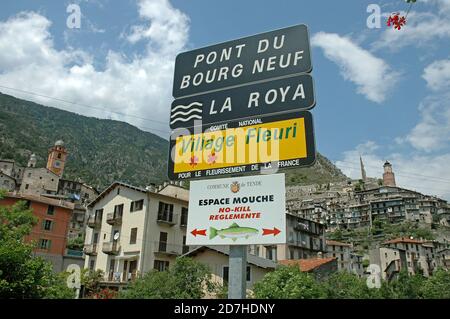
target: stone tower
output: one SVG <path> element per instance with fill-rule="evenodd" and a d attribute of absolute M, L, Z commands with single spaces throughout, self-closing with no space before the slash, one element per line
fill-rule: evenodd
<path fill-rule="evenodd" d="M 384 167 L 383 180 L 383 185 L 386 186 L 396 186 L 395 177 L 394 172 L 393 174 L 392 165 L 387 161 L 386 161 L 383 167 Z"/>
<path fill-rule="evenodd" d="M 67 157 L 68 153 L 65 148 L 64 143 L 62 140 L 58 140 L 53 147 L 49 149 L 48 159 L 47 164 L 47 169 L 53 172 L 59 176 L 60 177 L 62 177 L 64 170 L 65 164 Z"/>
<path fill-rule="evenodd" d="M 361 177 L 361 178 L 364 183 L 367 179 L 367 177 L 363 161 L 361 155 L 360 157 L 360 161 Z"/>
<path fill-rule="evenodd" d="M 27 165 L 28 168 L 34 168 L 36 167 L 37 159 L 35 154 L 32 154 L 30 157 L 30 158 Z"/>

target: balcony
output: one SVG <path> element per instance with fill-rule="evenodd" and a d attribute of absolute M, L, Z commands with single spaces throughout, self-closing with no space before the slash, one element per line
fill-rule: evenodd
<path fill-rule="evenodd" d="M 177 222 L 177 214 L 170 213 L 166 212 L 159 212 L 157 217 L 157 221 L 159 224 L 163 224 L 171 226 L 175 225 Z"/>
<path fill-rule="evenodd" d="M 107 216 L 106 222 L 110 225 L 114 226 L 121 225 L 122 223 L 122 214 L 120 213 L 108 213 Z"/>
<path fill-rule="evenodd" d="M 103 243 L 102 249 L 103 253 L 111 255 L 116 255 L 119 253 L 120 249 L 120 245 L 118 242 L 114 241 L 115 242 L 107 242 Z"/>
<path fill-rule="evenodd" d="M 90 216 L 87 223 L 88 227 L 93 228 L 93 229 L 100 228 L 101 224 L 101 218 L 96 217 L 94 216 Z"/>
<path fill-rule="evenodd" d="M 163 242 L 159 241 L 161 242 L 155 242 L 154 245 L 154 250 L 155 254 L 160 254 L 170 256 L 178 256 L 182 254 L 183 250 L 183 246 L 179 245 L 169 244 L 167 242 Z"/>
<path fill-rule="evenodd" d="M 97 244 L 89 244 L 84 246 L 84 253 L 87 255 L 92 256 L 96 256 L 97 254 Z"/>
<path fill-rule="evenodd" d="M 133 281 L 138 278 L 140 277 L 138 272 L 137 271 L 129 272 L 115 272 L 111 271 L 106 274 L 105 279 L 106 282 L 115 283 L 127 283 Z"/>

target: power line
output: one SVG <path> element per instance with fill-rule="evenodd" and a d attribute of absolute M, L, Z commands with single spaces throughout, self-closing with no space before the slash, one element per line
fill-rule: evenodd
<path fill-rule="evenodd" d="M 450 183 L 450 179 L 443 178 L 434 176 L 430 176 L 413 173 L 402 171 L 403 170 L 398 170 L 395 174 L 399 176 L 408 177 L 422 177 L 429 180 L 434 180 L 440 182 Z M 346 161 L 342 160 L 334 160 L 334 165 L 337 162 L 347 163 L 355 166 L 348 168 L 360 169 L 359 163 Z M 365 167 L 375 168 L 376 169 L 381 169 L 377 166 L 369 165 L 364 164 Z"/>
<path fill-rule="evenodd" d="M 0 88 L 2 88 L 23 93 L 31 95 L 45 98 L 65 103 L 79 106 L 92 109 L 103 111 L 123 116 L 130 117 L 142 120 L 156 123 L 160 124 L 167 125 L 167 122 L 150 119 L 135 115 L 123 113 L 100 107 L 97 107 L 86 104 L 70 101 L 63 99 L 42 94 L 30 91 L 0 85 Z M 153 131 L 158 129 L 151 128 Z M 163 132 L 168 132 L 167 130 Z"/>
<path fill-rule="evenodd" d="M 434 187 L 426 186 L 427 189 L 438 191 L 449 192 L 450 190 L 450 189 L 446 188 L 448 189 L 438 188 Z M 355 169 L 357 169 L 353 166 L 339 165 L 342 167 L 350 168 Z M 397 174 L 397 176 L 406 177 L 403 175 Z M 416 177 L 407 177 L 412 179 Z M 441 180 L 441 183 L 449 183 L 447 182 L 442 182 Z M 430 180 L 430 181 L 435 182 L 437 181 Z"/>

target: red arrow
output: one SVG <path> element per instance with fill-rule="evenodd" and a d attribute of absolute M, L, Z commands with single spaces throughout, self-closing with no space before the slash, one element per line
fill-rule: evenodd
<path fill-rule="evenodd" d="M 274 236 L 278 235 L 281 231 L 275 227 L 272 229 L 264 229 L 263 227 L 263 234 L 262 234 L 263 236 L 273 234 Z"/>
<path fill-rule="evenodd" d="M 198 236 L 196 235 L 206 236 L 206 229 L 200 230 L 195 229 L 190 233 L 193 235 L 196 237 Z"/>

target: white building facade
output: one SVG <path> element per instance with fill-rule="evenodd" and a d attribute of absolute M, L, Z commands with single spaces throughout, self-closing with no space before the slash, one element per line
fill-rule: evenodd
<path fill-rule="evenodd" d="M 174 262 L 176 257 L 188 252 L 189 248 L 185 245 L 186 235 L 188 196 L 188 191 L 178 186 L 169 184 L 162 189 L 144 189 L 121 183 L 116 182 L 103 192 L 88 206 L 90 214 L 85 242 L 85 268 L 92 270 L 102 269 L 105 274 L 105 282 L 113 284 L 123 284 L 153 269 L 165 270 Z"/>

